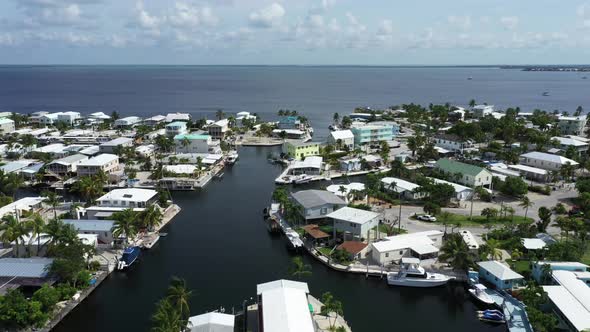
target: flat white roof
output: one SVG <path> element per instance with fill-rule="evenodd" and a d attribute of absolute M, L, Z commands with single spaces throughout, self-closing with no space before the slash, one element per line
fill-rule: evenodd
<path fill-rule="evenodd" d="M 97 201 L 103 201 L 107 200 L 111 201 L 116 200 L 120 201 L 124 201 L 145 202 L 157 195 L 157 191 L 149 189 L 131 188 L 127 188 L 123 189 L 114 189 L 106 194 L 100 197 Z"/>
<path fill-rule="evenodd" d="M 118 159 L 118 155 L 108 154 L 101 154 L 99 155 L 94 157 L 87 160 L 82 161 L 79 165 L 80 166 L 101 166 L 108 163 Z"/>
<path fill-rule="evenodd" d="M 274 133 L 278 134 L 284 131 L 286 134 L 301 135 L 305 134 L 305 132 L 300 130 L 294 129 L 274 129 L 273 132 Z"/>
<path fill-rule="evenodd" d="M 528 250 L 536 250 L 544 248 L 546 244 L 542 239 L 534 238 L 523 238 L 522 237 L 521 242 L 524 248 Z"/>
<path fill-rule="evenodd" d="M 501 280 L 506 280 L 523 279 L 524 277 L 512 270 L 507 266 L 497 261 L 484 261 L 477 263 L 480 267 L 484 269 L 494 276 Z"/>
<path fill-rule="evenodd" d="M 509 165 L 508 167 L 512 169 L 514 169 L 528 173 L 531 173 L 539 175 L 547 175 L 549 171 L 542 169 L 538 168 L 519 164 L 515 165 Z"/>
<path fill-rule="evenodd" d="M 572 146 L 577 147 L 584 146 L 588 146 L 588 143 L 586 142 L 580 141 L 573 138 L 567 137 L 553 137 L 550 139 L 559 141 L 559 144 L 567 146 Z"/>
<path fill-rule="evenodd" d="M 257 293 L 262 297 L 262 323 L 264 331 L 273 332 L 315 332 L 307 298 L 308 289 L 307 284 L 284 280 L 280 280 L 274 282 L 263 284 L 257 286 Z"/>
<path fill-rule="evenodd" d="M 197 167 L 193 165 L 181 164 L 177 165 L 164 165 L 164 167 L 166 171 L 178 174 L 193 174 Z"/>
<path fill-rule="evenodd" d="M 427 178 L 433 180 L 435 184 L 447 184 L 453 186 L 453 189 L 454 187 L 456 193 L 460 193 L 466 191 L 473 191 L 473 189 L 459 184 L 440 179 L 429 177 Z"/>
<path fill-rule="evenodd" d="M 578 162 L 575 161 L 571 159 L 562 156 L 541 152 L 536 151 L 532 152 L 526 153 L 520 156 L 524 158 L 535 159 L 559 164 L 564 165 L 569 162 L 572 165 L 578 165 Z"/>
<path fill-rule="evenodd" d="M 337 210 L 327 215 L 327 217 L 339 220 L 342 220 L 358 224 L 364 224 L 371 221 L 376 218 L 380 216 L 380 214 L 375 212 L 369 211 L 348 207 L 344 207 Z"/>
<path fill-rule="evenodd" d="M 225 331 L 234 332 L 235 317 L 229 314 L 214 312 L 207 313 L 190 317 L 188 326 L 189 326 L 191 332 L 227 332 Z"/>
<path fill-rule="evenodd" d="M 393 177 L 386 177 L 380 180 L 386 185 L 390 187 L 388 188 L 396 192 L 400 193 L 406 191 L 412 191 L 416 189 L 421 187 L 417 184 L 401 179 Z M 391 186 L 394 182 L 396 184 L 395 185 L 392 189 Z"/>
<path fill-rule="evenodd" d="M 56 144 L 51 144 L 44 146 L 35 148 L 33 151 L 35 152 L 46 153 L 54 153 L 63 151 L 65 147 L 65 145 L 61 143 L 54 143 Z"/>
<path fill-rule="evenodd" d="M 393 236 L 387 237 L 382 241 L 374 242 L 371 244 L 375 250 L 381 253 L 404 249 L 410 248 L 413 250 L 415 249 L 420 250 L 428 245 L 432 246 L 434 242 L 432 240 L 429 236 L 440 236 L 444 233 L 436 230 L 430 230 L 432 231 L 427 231 Z"/>
<path fill-rule="evenodd" d="M 341 139 L 342 140 L 354 138 L 354 136 L 351 130 L 341 130 L 337 131 L 332 131 L 330 134 L 334 139 L 335 140 Z"/>
<path fill-rule="evenodd" d="M 574 272 L 566 271 L 558 271 L 551 272 L 553 277 L 560 286 L 543 286 L 543 289 L 547 292 L 548 296 L 551 300 L 566 317 L 569 322 L 579 331 L 585 330 L 590 328 L 590 289 L 585 282 L 578 279 Z"/>
<path fill-rule="evenodd" d="M 309 156 L 304 159 L 304 161 L 297 161 L 290 167 L 295 168 L 321 168 L 321 163 L 322 165 L 323 158 L 318 156 Z"/>
<path fill-rule="evenodd" d="M 458 233 L 460 233 L 463 239 L 463 240 L 469 248 L 470 249 L 478 249 L 479 247 L 479 245 L 476 239 L 470 231 L 466 230 L 462 230 Z"/>

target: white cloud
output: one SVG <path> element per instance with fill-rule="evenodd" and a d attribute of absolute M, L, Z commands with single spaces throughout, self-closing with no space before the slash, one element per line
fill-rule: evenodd
<path fill-rule="evenodd" d="M 249 22 L 251 26 L 259 28 L 269 28 L 275 26 L 279 23 L 286 13 L 285 9 L 279 3 L 274 3 L 269 6 L 257 11 L 251 13 L 249 17 Z"/>
<path fill-rule="evenodd" d="M 310 15 L 308 19 L 310 27 L 313 29 L 319 29 L 324 27 L 324 17 L 321 15 Z"/>
<path fill-rule="evenodd" d="M 217 24 L 219 20 L 212 12 L 211 8 L 207 7 L 199 8 L 193 5 L 181 2 L 177 2 L 175 5 L 174 12 L 170 15 L 169 20 L 172 25 L 179 27 L 185 27 L 194 28 L 201 25 L 207 25 L 212 26 Z"/>
<path fill-rule="evenodd" d="M 137 1 L 136 6 L 137 22 L 140 27 L 153 31 L 159 31 L 160 25 L 165 21 L 165 17 L 153 16 L 144 9 L 143 1 Z"/>
<path fill-rule="evenodd" d="M 452 15 L 447 17 L 447 20 L 450 24 L 455 26 L 461 29 L 468 30 L 471 26 L 471 17 L 467 15 L 465 16 L 456 16 Z"/>
<path fill-rule="evenodd" d="M 385 36 L 392 35 L 394 31 L 393 24 L 394 23 L 390 20 L 386 20 L 388 19 L 381 21 L 378 27 L 377 34 L 383 36 Z"/>
<path fill-rule="evenodd" d="M 578 16 L 581 20 L 581 26 L 584 28 L 590 28 L 590 4 L 588 3 L 584 3 L 577 8 L 577 14 Z"/>
<path fill-rule="evenodd" d="M 11 35 L 13 34 L 5 33 L 1 33 L 0 36 L 0 46 L 11 46 L 15 44 L 16 43 L 15 38 Z"/>
<path fill-rule="evenodd" d="M 506 28 L 510 30 L 513 30 L 518 26 L 519 22 L 519 18 L 515 16 L 505 16 L 500 18 L 500 23 Z"/>

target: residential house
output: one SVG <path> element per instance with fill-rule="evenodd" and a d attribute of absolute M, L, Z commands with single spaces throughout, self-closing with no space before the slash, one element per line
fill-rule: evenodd
<path fill-rule="evenodd" d="M 347 203 L 351 203 L 349 202 L 355 199 L 350 195 L 354 194 L 358 195 L 365 190 L 365 183 L 353 182 L 348 184 L 336 184 L 330 185 L 325 189 L 328 191 L 343 199 Z M 362 196 L 366 198 L 366 195 Z"/>
<path fill-rule="evenodd" d="M 106 120 L 110 120 L 111 118 L 111 117 L 103 112 L 95 112 L 88 115 L 87 118 L 90 119 L 94 120 L 95 123 L 99 123 L 104 121 Z"/>
<path fill-rule="evenodd" d="M 294 161 L 289 167 L 290 169 L 287 175 L 303 175 L 303 174 L 312 176 L 321 174 L 323 162 L 323 158 L 318 156 L 310 156 L 305 158 L 303 161 L 299 160 Z"/>
<path fill-rule="evenodd" d="M 8 290 L 16 289 L 22 286 L 31 287 L 40 287 L 45 284 L 51 284 L 56 281 L 49 276 L 50 267 L 53 262 L 53 258 L 30 257 L 32 258 L 0 258 L 0 279 L 4 281 L 0 287 L 0 295 L 5 295 Z"/>
<path fill-rule="evenodd" d="M 550 174 L 547 170 L 535 167 L 518 164 L 514 165 L 507 165 L 511 172 L 516 172 L 516 175 L 506 174 L 506 171 L 503 172 L 505 176 L 512 176 L 523 177 L 539 182 L 545 182 L 549 180 Z"/>
<path fill-rule="evenodd" d="M 476 118 L 481 118 L 490 115 L 494 112 L 494 106 L 492 105 L 475 105 L 472 109 L 473 117 Z"/>
<path fill-rule="evenodd" d="M 96 174 L 102 171 L 107 174 L 113 173 L 119 170 L 119 158 L 117 155 L 109 154 L 101 154 L 94 157 L 83 161 L 77 165 L 77 176 L 91 176 Z"/>
<path fill-rule="evenodd" d="M 45 115 L 49 114 L 49 112 L 43 111 L 37 111 L 39 112 L 34 112 L 30 114 L 30 123 L 34 124 L 38 124 L 42 123 L 41 120 L 41 118 Z"/>
<path fill-rule="evenodd" d="M 73 125 L 80 121 L 82 118 L 80 113 L 78 112 L 69 111 L 65 112 L 61 112 L 57 113 L 57 122 L 63 122 L 68 124 L 69 125 Z"/>
<path fill-rule="evenodd" d="M 63 219 L 63 223 L 67 225 L 72 225 L 76 229 L 79 234 L 91 234 L 96 235 L 99 244 L 112 245 L 114 240 L 114 237 L 112 233 L 113 226 L 116 221 L 110 220 L 94 220 L 80 219 L 82 220 L 74 219 Z"/>
<path fill-rule="evenodd" d="M 158 125 L 158 124 L 163 122 L 166 120 L 166 116 L 162 115 L 157 115 L 150 117 L 143 120 L 143 123 L 144 125 L 152 127 Z"/>
<path fill-rule="evenodd" d="M 485 168 L 452 160 L 445 158 L 437 160 L 435 167 L 444 173 L 453 176 L 457 175 L 456 181 L 460 183 L 471 187 L 484 186 L 490 186 L 492 182 L 492 174 Z"/>
<path fill-rule="evenodd" d="M 473 149 L 474 145 L 472 141 L 468 140 L 462 140 L 459 136 L 451 134 L 436 134 L 433 141 L 435 146 L 454 152 L 459 153 L 463 153 L 467 149 Z"/>
<path fill-rule="evenodd" d="M 108 153 L 115 154 L 115 152 L 119 149 L 133 146 L 134 141 L 132 138 L 124 137 L 119 137 L 99 145 L 99 152 L 102 153 Z"/>
<path fill-rule="evenodd" d="M 426 231 L 385 237 L 382 241 L 373 242 L 371 245 L 371 257 L 373 261 L 381 265 L 388 265 L 399 261 L 404 257 L 415 257 L 421 259 L 433 258 L 438 256 L 439 249 L 442 245 L 443 232 L 436 230 Z"/>
<path fill-rule="evenodd" d="M 359 241 L 342 241 L 344 242 L 337 247 L 338 250 L 342 250 L 346 252 L 351 260 L 357 260 L 362 259 L 366 257 L 369 246 L 367 243 Z"/>
<path fill-rule="evenodd" d="M 192 116 L 188 113 L 180 113 L 176 112 L 178 113 L 170 113 L 166 115 L 165 122 L 169 123 L 176 122 L 186 122 L 190 121 L 191 117 Z"/>
<path fill-rule="evenodd" d="M 559 143 L 555 146 L 563 151 L 567 151 L 570 147 L 574 149 L 578 154 L 584 153 L 588 151 L 590 144 L 587 142 L 581 141 L 573 138 L 567 137 L 552 137 L 551 140 L 556 142 Z"/>
<path fill-rule="evenodd" d="M 340 171 L 345 172 L 345 173 L 352 172 L 361 171 L 362 169 L 362 162 L 360 158 L 343 157 L 339 159 Z"/>
<path fill-rule="evenodd" d="M 297 116 L 284 116 L 279 119 L 279 120 L 277 124 L 278 129 L 302 129 L 302 125 L 301 122 Z"/>
<path fill-rule="evenodd" d="M 31 212 L 39 209 L 42 207 L 42 203 L 44 199 L 43 197 L 25 197 L 4 206 L 0 207 L 0 219 L 7 215 L 12 215 L 19 219 L 24 212 Z"/>
<path fill-rule="evenodd" d="M 187 124 L 186 122 L 180 121 L 177 121 L 170 123 L 165 126 L 165 131 L 167 136 L 172 137 L 179 135 L 187 134 L 188 133 Z"/>
<path fill-rule="evenodd" d="M 520 156 L 522 164 L 542 169 L 549 171 L 559 171 L 564 165 L 568 164 L 572 166 L 577 167 L 579 163 L 571 159 L 562 156 L 541 152 L 536 151 L 523 154 Z"/>
<path fill-rule="evenodd" d="M 0 118 L 0 135 L 7 134 L 14 132 L 16 130 L 14 121 L 10 119 L 6 118 Z"/>
<path fill-rule="evenodd" d="M 224 138 L 226 133 L 229 129 L 229 123 L 228 119 L 222 119 L 208 126 L 209 135 L 214 139 L 220 139 L 220 140 Z"/>
<path fill-rule="evenodd" d="M 335 146 L 339 146 L 342 148 L 348 147 L 347 148 L 352 151 L 354 148 L 354 133 L 350 130 L 339 130 L 330 132 L 330 136 L 328 138 L 329 143 Z"/>
<path fill-rule="evenodd" d="M 272 136 L 274 137 L 292 139 L 305 139 L 306 137 L 306 132 L 302 130 L 296 129 L 274 129 L 272 132 Z M 285 136 L 284 138 L 283 136 L 283 132 Z"/>
<path fill-rule="evenodd" d="M 77 171 L 77 166 L 84 161 L 88 160 L 88 156 L 81 154 L 77 154 L 58 159 L 51 162 L 47 165 L 47 170 L 58 175 L 62 176 L 68 174 L 75 174 Z"/>
<path fill-rule="evenodd" d="M 330 192 L 322 190 L 305 190 L 296 192 L 290 194 L 294 202 L 301 207 L 301 215 L 306 221 L 326 218 L 331 213 L 346 206 L 346 202 L 341 198 Z"/>
<path fill-rule="evenodd" d="M 223 313 L 217 312 L 210 312 L 203 314 L 189 317 L 188 322 L 187 328 L 189 332 L 234 332 L 235 320 L 235 316 L 230 314 Z"/>
<path fill-rule="evenodd" d="M 436 184 L 446 184 L 450 185 L 454 188 L 455 192 L 455 199 L 459 201 L 462 201 L 470 199 L 474 191 L 473 189 L 462 185 L 447 181 L 435 178 L 428 178 L 430 179 Z"/>
<path fill-rule="evenodd" d="M 535 280 L 540 284 L 546 284 L 550 282 L 552 271 L 568 271 L 572 272 L 590 276 L 588 270 L 589 266 L 585 264 L 578 262 L 545 261 L 539 261 L 533 263 L 532 270 L 532 275 Z"/>
<path fill-rule="evenodd" d="M 311 156 L 316 156 L 320 154 L 320 143 L 314 142 L 284 142 L 282 146 L 282 150 L 283 154 L 287 155 L 293 158 L 302 160 L 306 157 Z"/>
<path fill-rule="evenodd" d="M 117 127 L 132 127 L 132 126 L 140 124 L 143 120 L 139 117 L 135 116 L 128 116 L 130 117 L 126 117 L 118 119 L 114 121 L 114 126 Z"/>
<path fill-rule="evenodd" d="M 348 207 L 343 207 L 327 215 L 327 217 L 333 220 L 334 234 L 334 238 L 336 238 L 338 233 L 343 233 L 343 238 L 346 240 L 357 240 L 368 239 L 370 236 L 370 231 L 379 225 L 381 214 L 369 211 Z"/>
<path fill-rule="evenodd" d="M 392 141 L 394 137 L 395 126 L 392 124 L 378 124 L 370 123 L 366 124 L 360 123 L 356 123 L 352 126 L 351 130 L 354 136 L 354 147 L 361 145 L 368 144 L 376 144 L 382 141 Z"/>
<path fill-rule="evenodd" d="M 316 331 L 310 310 L 310 304 L 308 300 L 309 289 L 306 283 L 287 280 L 278 280 L 257 285 L 258 320 L 260 331 L 271 332 L 312 332 Z"/>
<path fill-rule="evenodd" d="M 499 290 L 508 290 L 520 285 L 524 282 L 524 277 L 512 270 L 506 265 L 498 261 L 483 261 L 477 263 L 479 267 L 479 276 L 480 280 L 484 280 L 493 285 Z"/>
<path fill-rule="evenodd" d="M 211 152 L 210 149 L 214 145 L 211 136 L 207 135 L 189 134 L 180 134 L 175 136 L 174 135 L 175 148 L 177 153 L 207 153 Z"/>
<path fill-rule="evenodd" d="M 588 286 L 589 280 L 588 272 L 575 272 L 564 270 L 553 270 L 551 275 L 556 285 L 542 286 L 547 295 L 550 305 L 549 309 L 555 313 L 560 323 L 558 326 L 559 330 L 575 331 L 578 332 L 590 330 L 590 287 Z"/>
<path fill-rule="evenodd" d="M 421 187 L 419 185 L 402 179 L 391 177 L 386 177 L 381 179 L 381 182 L 385 190 L 396 193 L 405 199 L 410 200 L 415 200 L 423 198 L 427 195 L 426 194 L 417 190 Z"/>
<path fill-rule="evenodd" d="M 127 188 L 123 189 L 115 189 L 109 192 L 97 199 L 96 204 L 102 207 L 111 207 L 134 208 L 144 208 L 156 202 L 158 197 L 158 193 L 156 190 L 135 188 Z"/>
<path fill-rule="evenodd" d="M 559 116 L 558 119 L 558 126 L 557 124 L 559 130 L 562 135 L 582 135 L 584 134 L 587 121 L 587 115 L 581 116 Z"/>

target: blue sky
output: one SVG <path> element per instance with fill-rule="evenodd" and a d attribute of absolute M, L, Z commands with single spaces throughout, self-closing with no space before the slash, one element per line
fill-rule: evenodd
<path fill-rule="evenodd" d="M 216 0 L 212 1 L 188 0 L 1 0 L 0 5 L 0 63 L 11 64 L 327 64 L 387 65 L 510 64 L 590 63 L 590 0 L 421 0 L 407 1 L 385 0 Z"/>

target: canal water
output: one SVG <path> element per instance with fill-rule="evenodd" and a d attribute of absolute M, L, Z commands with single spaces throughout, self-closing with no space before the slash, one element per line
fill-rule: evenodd
<path fill-rule="evenodd" d="M 289 278 L 288 271 L 292 256 L 287 252 L 284 238 L 269 236 L 262 220 L 261 210 L 268 204 L 274 185 L 274 179 L 281 171 L 280 166 L 268 164 L 266 156 L 275 149 L 243 147 L 239 150 L 240 156 L 238 163 L 226 171 L 222 180 L 215 180 L 202 191 L 177 193 L 173 195 L 175 201 L 183 210 L 164 231 L 169 233 L 153 249 L 143 252 L 141 260 L 127 272 L 114 272 L 97 290 L 75 309 L 56 327 L 54 331 L 149 331 L 150 317 L 158 300 L 163 296 L 172 275 L 184 278 L 194 293 L 191 303 L 192 315 L 225 307 L 226 311 L 239 310 L 244 300 L 256 295 L 256 284 L 282 278 Z M 435 289 L 391 288 L 382 280 L 332 271 L 305 255 L 304 259 L 312 266 L 313 275 L 305 279 L 313 295 L 317 297 L 328 290 L 343 302 L 344 315 L 354 332 L 375 331 L 482 331 L 505 329 L 480 323 L 476 317 L 476 310 L 463 287 L 458 285 Z"/>

